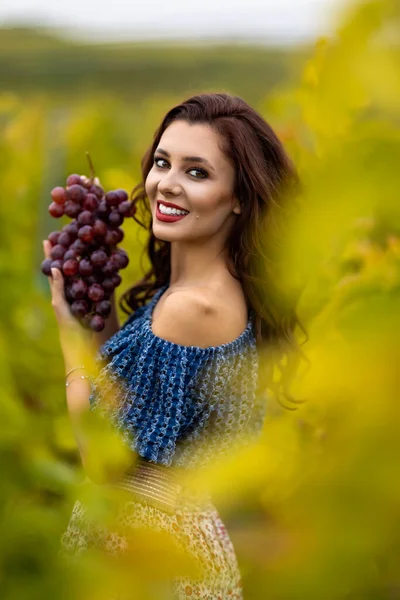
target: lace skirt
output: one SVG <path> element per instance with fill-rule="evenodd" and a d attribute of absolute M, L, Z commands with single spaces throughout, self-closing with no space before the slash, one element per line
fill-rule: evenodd
<path fill-rule="evenodd" d="M 178 600 L 190 598 L 194 599 L 221 600 L 228 598 L 232 600 L 242 600 L 242 583 L 239 567 L 232 542 L 221 518 L 209 495 L 203 496 L 201 502 L 189 489 L 181 488 L 178 501 L 172 510 L 150 500 L 136 491 L 129 491 L 129 486 L 118 486 L 125 489 L 124 501 L 120 504 L 111 530 L 92 518 L 81 499 L 75 502 L 68 525 L 61 538 L 60 555 L 69 559 L 79 561 L 85 551 L 91 549 L 99 549 L 106 555 L 119 556 L 129 549 L 129 540 L 137 529 L 142 527 L 169 534 L 180 549 L 192 556 L 201 568 L 201 576 L 173 576 L 167 585 L 171 595 L 154 595 L 154 600 L 169 598 Z M 131 600 L 129 596 L 116 594 L 111 600 Z"/>

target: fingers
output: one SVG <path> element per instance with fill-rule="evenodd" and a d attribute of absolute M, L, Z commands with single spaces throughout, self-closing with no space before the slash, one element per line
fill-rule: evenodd
<path fill-rule="evenodd" d="M 44 240 L 43 243 L 43 249 L 45 258 L 47 259 L 51 258 L 51 244 L 48 240 Z M 53 272 L 52 270 L 52 275 L 48 276 L 47 278 L 49 282 L 51 294 L 52 296 L 52 304 L 54 299 L 53 288 Z"/>
<path fill-rule="evenodd" d="M 48 240 L 44 240 L 43 242 L 43 246 L 44 254 L 46 259 L 51 258 L 50 254 L 51 252 L 51 244 Z"/>
<path fill-rule="evenodd" d="M 51 292 L 51 303 L 55 311 L 56 317 L 60 324 L 70 326 L 70 324 L 76 325 L 75 321 L 70 312 L 70 308 L 65 296 L 64 283 L 64 277 L 62 271 L 56 268 L 51 268 L 51 274 L 48 278 Z M 51 243 L 47 240 L 43 240 L 43 247 L 45 258 L 51 258 Z"/>
<path fill-rule="evenodd" d="M 57 302 L 61 299 L 65 299 L 64 288 L 64 280 L 62 272 L 58 269 L 52 268 L 50 277 L 48 277 L 52 295 L 53 304 Z M 45 258 L 51 258 L 51 249 L 52 247 L 50 241 L 46 240 L 43 240 L 43 247 Z"/>
<path fill-rule="evenodd" d="M 56 290 L 61 290 L 64 297 L 64 280 L 62 272 L 59 269 L 53 268 L 51 269 L 52 275 L 52 281 L 50 280 L 50 285 Z M 51 247 L 52 249 L 51 243 L 47 240 L 43 240 L 43 247 L 45 258 L 51 258 Z"/>
<path fill-rule="evenodd" d="M 65 302 L 64 284 L 64 280 L 63 275 L 59 269 L 53 268 L 51 269 L 52 275 L 52 280 L 53 280 L 51 285 L 52 289 L 52 296 L 53 304 L 60 306 Z"/>

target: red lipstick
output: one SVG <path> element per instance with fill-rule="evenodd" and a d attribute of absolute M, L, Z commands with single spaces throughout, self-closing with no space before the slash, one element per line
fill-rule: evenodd
<path fill-rule="evenodd" d="M 182 210 L 185 210 L 180 207 L 171 203 L 166 202 L 162 201 L 157 201 L 156 216 L 157 219 L 164 222 L 174 222 L 182 219 L 186 217 L 188 215 L 186 214 L 182 215 L 164 214 L 160 212 L 159 207 L 160 202 L 166 206 L 168 206 Z"/>

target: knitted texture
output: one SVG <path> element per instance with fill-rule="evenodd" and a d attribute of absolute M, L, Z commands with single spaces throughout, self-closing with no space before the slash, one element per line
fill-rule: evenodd
<path fill-rule="evenodd" d="M 158 289 L 148 304 L 139 308 L 129 317 L 120 330 L 102 345 L 96 358 L 99 365 L 99 374 L 92 381 L 92 388 L 89 400 L 91 410 L 97 410 L 111 420 L 129 447 L 143 457 L 156 463 L 181 467 L 194 467 L 205 464 L 228 451 L 238 444 L 245 445 L 254 440 L 262 428 L 265 412 L 265 398 L 257 394 L 259 360 L 253 329 L 253 314 L 251 310 L 246 328 L 235 340 L 221 345 L 204 348 L 193 346 L 183 346 L 156 336 L 152 330 L 152 314 L 158 300 L 168 287 L 169 283 Z"/>

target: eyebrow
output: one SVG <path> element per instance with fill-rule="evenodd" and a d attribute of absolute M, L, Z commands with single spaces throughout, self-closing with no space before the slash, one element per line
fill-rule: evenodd
<path fill-rule="evenodd" d="M 185 162 L 198 162 L 207 165 L 209 169 L 215 172 L 214 168 L 212 166 L 209 161 L 202 157 L 196 156 L 186 156 L 181 159 Z M 158 148 L 155 152 L 163 155 L 169 158 L 171 156 L 170 155 L 167 151 L 162 149 L 163 148 Z"/>

